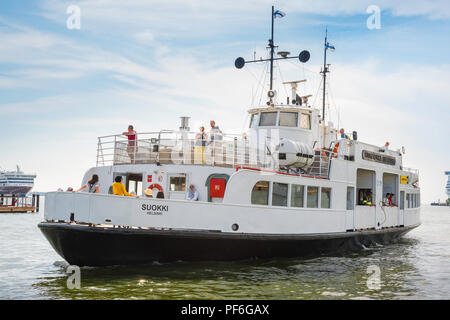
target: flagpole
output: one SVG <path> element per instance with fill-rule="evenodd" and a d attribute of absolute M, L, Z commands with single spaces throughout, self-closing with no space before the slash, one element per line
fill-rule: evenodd
<path fill-rule="evenodd" d="M 322 73 L 323 73 L 323 111 L 322 116 L 323 122 L 325 125 L 325 106 L 326 100 L 325 102 L 326 90 L 326 74 L 328 71 L 326 64 L 327 45 L 327 29 L 326 27 L 326 32 L 324 46 L 324 65 Z"/>
<path fill-rule="evenodd" d="M 274 45 L 274 6 L 272 6 L 271 25 L 271 39 L 269 40 L 270 54 L 270 90 L 272 90 L 273 84 L 273 65 Z"/>

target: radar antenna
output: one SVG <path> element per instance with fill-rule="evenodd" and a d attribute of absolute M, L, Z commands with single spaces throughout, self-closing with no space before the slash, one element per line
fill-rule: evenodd
<path fill-rule="evenodd" d="M 303 63 L 307 62 L 310 58 L 310 53 L 306 50 L 301 51 L 298 56 L 289 56 L 289 52 L 285 51 L 278 52 L 281 57 L 277 58 L 274 58 L 275 45 L 274 44 L 274 21 L 275 15 L 274 6 L 272 6 L 271 23 L 271 39 L 269 39 L 268 47 L 270 50 L 270 59 L 256 59 L 248 61 L 241 57 L 238 57 L 235 61 L 235 67 L 239 69 L 243 68 L 246 63 L 250 63 L 270 61 L 270 86 L 269 93 L 270 103 L 272 103 L 272 98 L 270 92 L 273 92 L 273 62 L 276 60 L 281 60 L 297 58 Z"/>

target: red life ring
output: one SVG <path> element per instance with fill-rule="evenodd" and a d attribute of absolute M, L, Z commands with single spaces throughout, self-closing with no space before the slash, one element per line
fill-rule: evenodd
<path fill-rule="evenodd" d="M 159 189 L 158 190 L 162 192 L 163 190 L 163 188 L 158 184 L 152 184 L 147 188 L 153 190 L 155 188 Z"/>

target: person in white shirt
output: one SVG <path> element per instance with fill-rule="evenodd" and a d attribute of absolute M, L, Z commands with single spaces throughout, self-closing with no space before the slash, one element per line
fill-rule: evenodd
<path fill-rule="evenodd" d="M 198 201 L 199 195 L 199 194 L 194 185 L 190 185 L 189 188 L 188 192 L 186 196 L 186 200 L 197 201 Z"/>

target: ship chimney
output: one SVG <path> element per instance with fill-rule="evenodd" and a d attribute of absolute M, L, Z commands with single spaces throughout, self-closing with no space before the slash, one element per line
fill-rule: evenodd
<path fill-rule="evenodd" d="M 184 117 L 180 117 L 181 121 L 180 131 L 188 131 L 190 130 L 189 125 L 189 121 L 190 117 L 182 116 Z"/>

